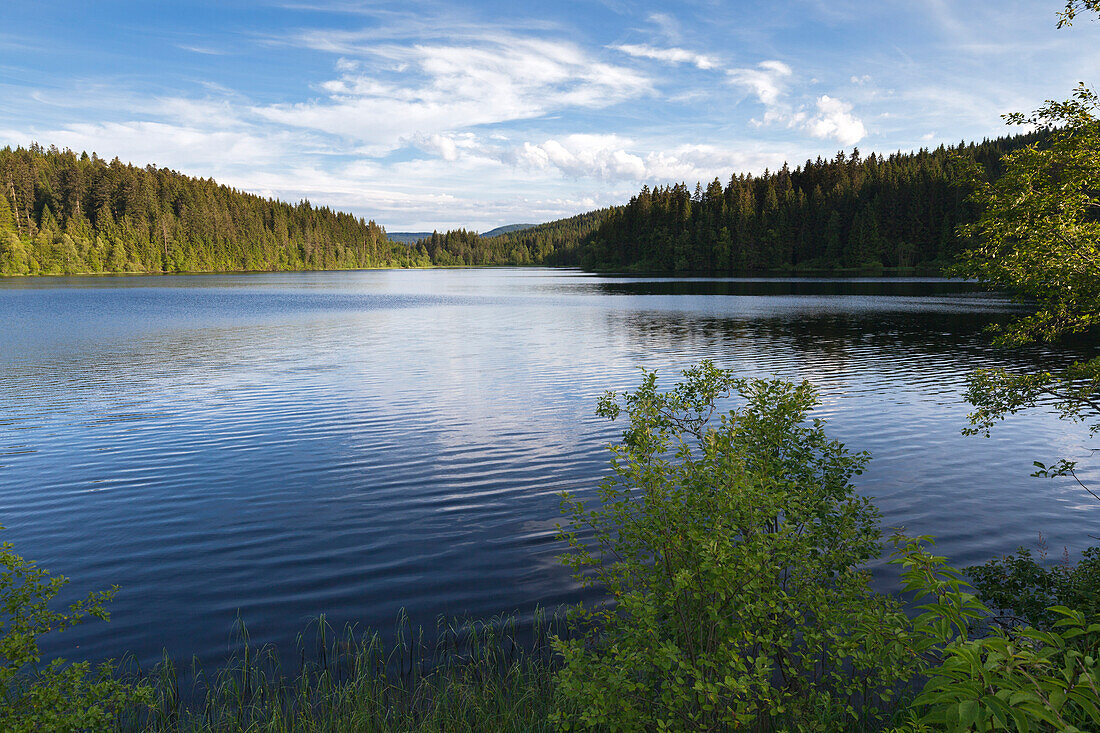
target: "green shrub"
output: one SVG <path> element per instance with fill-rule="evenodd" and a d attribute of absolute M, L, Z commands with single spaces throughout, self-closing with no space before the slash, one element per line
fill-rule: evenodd
<path fill-rule="evenodd" d="M 980 597 L 989 606 L 1007 614 L 1003 620 L 1011 624 L 1022 623 L 1048 630 L 1063 617 L 1049 609 L 1053 606 L 1064 606 L 1081 612 L 1088 616 L 1100 616 L 1100 546 L 1085 549 L 1082 559 L 1074 565 L 1067 561 L 1051 566 L 1044 566 L 1042 554 L 1037 561 L 1027 549 L 1020 547 L 1015 554 L 993 559 L 981 566 L 969 567 L 965 569 Z"/>
<path fill-rule="evenodd" d="M 147 703 L 151 698 L 147 686 L 132 686 L 115 678 L 112 664 L 106 663 L 93 669 L 88 663 L 67 664 L 62 658 L 41 665 L 39 638 L 50 632 L 59 632 L 92 618 L 109 619 L 104 606 L 118 589 L 89 594 L 85 600 L 71 605 L 66 613 L 52 610 L 49 604 L 69 581 L 63 576 L 54 576 L 13 552 L 11 543 L 0 543 L 0 729 L 9 733 L 67 733 L 71 731 L 98 731 L 106 729 L 122 709 Z"/>
<path fill-rule="evenodd" d="M 1047 610 L 1058 618 L 1047 631 L 1028 626 L 1008 629 L 996 626 L 985 636 L 973 637 L 974 629 L 988 629 L 984 622 L 992 612 L 967 587 L 959 572 L 926 550 L 927 538 L 895 538 L 898 549 L 892 562 L 902 565 L 905 588 L 927 602 L 918 607 L 924 612 L 912 622 L 917 647 L 925 656 L 927 682 L 912 706 L 923 724 L 944 731 L 1054 731 L 1076 733 L 1100 730 L 1100 618 L 1058 605 Z"/>
<path fill-rule="evenodd" d="M 558 677 L 559 693 L 578 713 L 557 716 L 560 726 L 617 730 L 737 730 L 778 725 L 782 730 L 849 731 L 876 727 L 915 662 L 904 616 L 894 599 L 871 592 L 863 565 L 880 554 L 878 514 L 869 501 L 854 494 L 851 481 L 868 460 L 827 437 L 821 420 L 807 420 L 818 399 L 809 383 L 741 379 L 706 362 L 683 373 L 684 381 L 669 392 L 658 392 L 656 373 L 647 372 L 637 392 L 602 399 L 599 414 L 614 420 L 624 413 L 630 422 L 621 445 L 613 446 L 612 475 L 601 484 L 598 504 L 564 496 L 563 507 L 571 522 L 561 533 L 571 548 L 562 558 L 582 583 L 599 586 L 611 597 L 610 605 L 577 609 L 575 638 L 555 642 L 564 662 Z M 722 412 L 719 408 L 727 397 L 737 397 L 741 406 Z"/>

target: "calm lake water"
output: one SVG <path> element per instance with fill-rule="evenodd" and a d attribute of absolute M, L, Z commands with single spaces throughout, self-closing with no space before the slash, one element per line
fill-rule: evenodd
<path fill-rule="evenodd" d="M 960 435 L 968 409 L 961 397 L 966 372 L 984 365 L 1031 365 L 1072 359 L 1074 351 L 1009 353 L 990 350 L 981 328 L 1014 312 L 1007 302 L 964 283 L 935 280 L 683 280 L 599 277 L 569 270 L 497 269 L 0 280 L 0 525 L 21 554 L 73 579 L 70 597 L 118 583 L 112 622 L 75 628 L 47 651 L 98 658 L 131 652 L 147 663 L 165 649 L 177 658 L 221 659 L 238 615 L 255 639 L 289 646 L 311 618 L 325 612 L 333 623 L 390 629 L 400 609 L 431 625 L 438 614 L 483 616 L 575 601 L 580 595 L 555 559 L 559 491 L 592 492 L 621 427 L 594 417 L 596 399 L 605 389 L 632 389 L 642 367 L 659 369 L 670 384 L 677 370 L 706 357 L 745 374 L 809 379 L 819 387 L 831 434 L 875 457 L 857 487 L 881 507 L 885 525 L 939 536 L 939 550 L 964 565 L 1046 538 L 1054 555 L 1079 552 L 1100 529 L 1100 505 L 1067 482 L 1029 478 L 1033 459 L 1086 456 L 1087 431 L 1040 412 L 1011 419 L 989 439 Z M 878 566 L 877 583 L 890 587 L 890 571 Z"/>

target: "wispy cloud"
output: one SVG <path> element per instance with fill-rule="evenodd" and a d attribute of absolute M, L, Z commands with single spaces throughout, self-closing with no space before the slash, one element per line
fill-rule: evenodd
<path fill-rule="evenodd" d="M 177 44 L 177 47 L 183 50 L 203 55 L 221 56 L 230 54 L 228 51 L 204 46 L 181 44 Z"/>
<path fill-rule="evenodd" d="M 635 57 L 650 59 L 673 64 L 690 64 L 702 70 L 708 70 L 716 68 L 719 62 L 713 57 L 707 55 L 695 53 L 681 48 L 659 48 L 643 44 L 622 44 L 610 46 L 610 48 Z"/>
<path fill-rule="evenodd" d="M 743 68 L 731 69 L 727 71 L 730 83 L 747 88 L 753 92 L 761 103 L 769 107 L 776 105 L 785 90 L 788 79 L 792 76 L 793 72 L 790 66 L 783 62 L 776 60 L 768 60 L 760 63 L 754 68 Z"/>
<path fill-rule="evenodd" d="M 678 43 L 682 36 L 679 23 L 676 18 L 667 13 L 661 12 L 653 12 L 648 15 L 647 20 L 657 28 L 659 33 L 668 40 L 674 43 Z"/>
<path fill-rule="evenodd" d="M 600 109 L 650 93 L 653 88 L 651 80 L 634 69 L 601 62 L 570 42 L 518 37 L 483 38 L 478 45 L 387 45 L 369 49 L 370 63 L 341 62 L 339 77 L 319 85 L 327 98 L 296 104 L 279 104 L 253 108 L 256 114 L 279 124 L 312 129 L 389 150 L 412 138 L 470 127 L 537 118 L 571 108 Z"/>

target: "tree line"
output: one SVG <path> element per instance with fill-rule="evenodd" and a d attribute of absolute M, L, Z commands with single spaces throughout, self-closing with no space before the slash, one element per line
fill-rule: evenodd
<path fill-rule="evenodd" d="M 434 232 L 431 236 L 418 241 L 416 245 L 435 265 L 523 265 L 574 266 L 580 264 L 585 246 L 594 232 L 608 217 L 614 209 L 605 208 L 520 230 L 489 237 L 481 237 L 477 233 L 464 230 L 452 230 L 445 233 Z"/>
<path fill-rule="evenodd" d="M 388 241 L 381 225 L 305 201 L 295 205 L 242 192 L 209 179 L 191 177 L 165 168 L 134 166 L 88 154 L 34 145 L 28 148 L 0 148 L 0 273 L 37 275 L 74 273 L 338 269 L 429 264 L 421 252 Z"/>
<path fill-rule="evenodd" d="M 1000 175 L 1000 156 L 1040 140 L 1044 132 L 908 153 L 862 156 L 858 150 L 757 176 L 737 174 L 726 183 L 645 187 L 627 203 L 487 238 L 463 229 L 435 233 L 410 245 L 390 241 L 377 223 L 303 201 L 293 205 L 151 165 L 143 168 L 88 154 L 38 146 L 0 149 L 0 274 L 356 269 L 370 267 L 528 265 L 579 266 L 592 270 L 727 274 L 745 271 L 938 267 L 966 247 L 957 228 L 974 221 L 978 213 L 968 197 L 974 186 L 957 159 L 975 160 L 992 179 Z"/>
<path fill-rule="evenodd" d="M 717 179 L 708 184 L 645 187 L 625 205 L 607 208 L 486 239 L 464 229 L 435 234 L 416 243 L 435 265 L 544 265 L 579 266 L 590 270 L 722 274 L 754 271 L 913 268 L 939 269 L 969 245 L 959 236 L 958 227 L 974 222 L 979 212 L 969 197 L 975 187 L 968 161 L 978 164 L 991 180 L 1001 176 L 1001 156 L 1042 140 L 1050 133 L 1036 132 L 886 156 L 841 151 L 832 159 L 809 160 L 793 170 L 789 166 L 759 175 L 734 175 L 725 186 Z"/>
<path fill-rule="evenodd" d="M 611 210 L 605 209 L 487 238 L 462 229 L 434 234 L 410 245 L 389 240 L 383 228 L 374 222 L 303 201 L 293 204 L 249 194 L 215 182 L 150 165 L 143 168 L 90 154 L 32 145 L 28 148 L 0 148 L 0 274 L 16 275 L 145 272 L 315 270 L 390 267 L 518 265 L 578 265 L 581 246 Z"/>
<path fill-rule="evenodd" d="M 958 159 L 977 161 L 993 178 L 999 176 L 1001 155 L 1038 141 L 1044 133 L 1036 132 L 988 141 L 886 156 L 839 152 L 834 159 L 809 161 L 793 170 L 786 166 L 759 176 L 734 175 L 725 186 L 717 179 L 705 186 L 697 184 L 693 193 L 685 184 L 643 189 L 624 206 L 614 209 L 582 245 L 580 263 L 588 269 L 725 274 L 748 271 L 937 266 L 944 265 L 966 246 L 957 233 L 958 226 L 976 219 L 976 206 L 968 197 L 974 186 Z"/>

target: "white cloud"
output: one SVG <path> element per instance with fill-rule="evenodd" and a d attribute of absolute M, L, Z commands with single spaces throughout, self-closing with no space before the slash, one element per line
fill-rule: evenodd
<path fill-rule="evenodd" d="M 845 146 L 854 145 L 866 136 L 867 132 L 861 120 L 851 114 L 852 106 L 838 99 L 823 95 L 816 101 L 817 115 L 805 121 L 804 126 L 815 138 L 833 138 Z"/>
<path fill-rule="evenodd" d="M 645 181 L 657 182 L 696 181 L 728 177 L 733 171 L 760 170 L 769 166 L 775 167 L 783 164 L 782 152 L 747 152 L 708 145 L 681 145 L 665 149 L 643 146 L 633 140 L 614 135 L 570 135 L 538 143 L 524 142 L 520 147 L 498 151 L 500 161 L 536 170 L 555 170 L 565 177 L 639 183 Z"/>
<path fill-rule="evenodd" d="M 804 106 L 796 108 L 787 100 L 787 82 L 793 75 L 792 69 L 785 63 L 775 60 L 762 62 L 752 69 L 733 69 L 728 72 L 730 83 L 749 88 L 765 108 L 764 119 L 755 121 L 757 125 L 774 124 L 784 124 L 789 128 L 803 129 L 814 137 L 835 139 L 843 145 L 853 145 L 866 136 L 867 132 L 861 120 L 852 114 L 852 105 L 827 95 L 819 96 L 815 102 L 815 113 L 807 112 Z"/>
<path fill-rule="evenodd" d="M 508 157 L 514 156 L 515 162 L 539 169 L 555 168 L 567 176 L 577 178 L 586 177 L 610 180 L 638 180 L 645 177 L 646 170 L 644 161 L 637 155 L 627 152 L 624 148 L 631 143 L 615 135 L 592 135 L 579 134 L 567 136 L 559 140 L 551 139 L 539 144 L 525 143 L 517 150 L 512 152 Z"/>
<path fill-rule="evenodd" d="M 412 142 L 423 151 L 436 154 L 445 161 L 454 161 L 458 160 L 460 153 L 468 156 L 469 154 L 480 155 L 479 150 L 483 147 L 472 133 L 458 133 L 456 134 L 441 134 L 421 135 L 413 138 Z"/>
<path fill-rule="evenodd" d="M 432 134 L 428 139 L 427 144 L 432 148 L 436 149 L 444 160 L 453 161 L 457 159 L 457 146 L 453 138 L 436 134 Z"/>
<path fill-rule="evenodd" d="M 473 45 L 376 46 L 364 51 L 383 63 L 408 65 L 409 70 L 394 81 L 383 81 L 377 69 L 342 66 L 340 77 L 320 85 L 328 98 L 296 104 L 281 104 L 254 108 L 255 113 L 278 124 L 317 130 L 377 147 L 376 153 L 396 147 L 406 138 L 439 134 L 470 127 L 537 118 L 569 108 L 599 109 L 652 92 L 651 81 L 633 69 L 599 62 L 570 42 L 498 36 Z"/>
<path fill-rule="evenodd" d="M 774 106 L 785 91 L 786 79 L 792 76 L 792 69 L 785 63 L 775 60 L 770 60 L 759 63 L 756 68 L 741 68 L 728 70 L 727 74 L 731 83 L 748 88 L 755 94 L 760 102 L 766 106 Z"/>
<path fill-rule="evenodd" d="M 658 48 L 643 44 L 622 44 L 610 46 L 613 50 L 619 51 L 631 56 L 661 61 L 672 64 L 690 63 L 703 71 L 715 68 L 719 64 L 715 58 L 676 47 L 670 48 Z"/>

